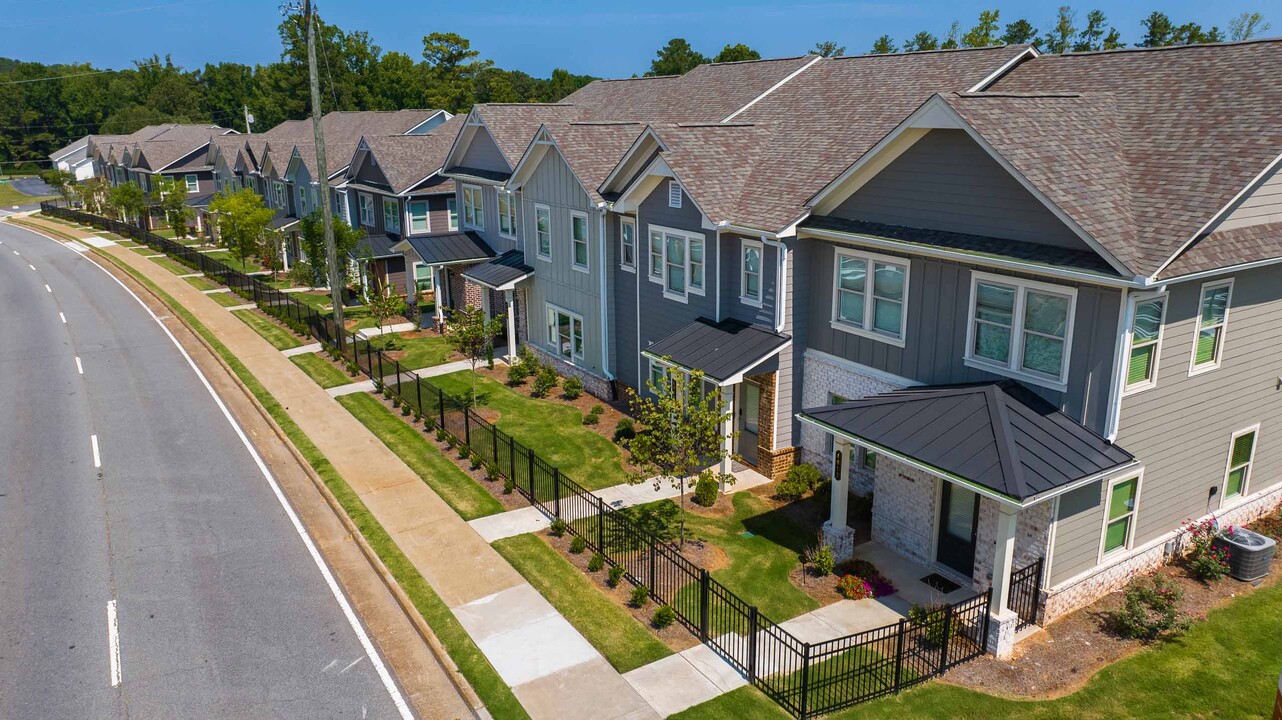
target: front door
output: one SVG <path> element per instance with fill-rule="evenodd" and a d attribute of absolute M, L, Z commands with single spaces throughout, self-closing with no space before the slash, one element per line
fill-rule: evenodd
<path fill-rule="evenodd" d="M 979 498 L 977 494 L 967 489 L 945 481 L 942 488 L 940 520 L 936 555 L 938 562 L 967 577 L 973 575 L 979 507 Z"/>
<path fill-rule="evenodd" d="M 739 422 L 738 453 L 747 463 L 755 465 L 757 461 L 757 452 L 759 425 L 760 386 L 745 380 L 740 386 L 738 409 Z"/>

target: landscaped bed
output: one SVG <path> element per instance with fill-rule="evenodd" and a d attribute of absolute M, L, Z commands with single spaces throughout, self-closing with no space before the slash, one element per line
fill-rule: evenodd
<path fill-rule="evenodd" d="M 304 344 L 303 340 L 283 326 L 257 309 L 232 310 L 232 313 L 238 317 L 279 350 L 283 350 L 298 347 Z"/>
<path fill-rule="evenodd" d="M 316 353 L 307 353 L 290 357 L 291 361 L 301 369 L 319 385 L 326 389 L 356 382 L 357 380 L 348 377 L 327 359 Z"/>

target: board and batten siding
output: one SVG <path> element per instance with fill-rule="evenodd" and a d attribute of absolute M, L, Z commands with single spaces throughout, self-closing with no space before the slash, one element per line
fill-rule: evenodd
<path fill-rule="evenodd" d="M 459 167 L 484 170 L 493 172 L 506 173 L 513 171 L 507 161 L 486 128 L 480 127 L 474 132 L 467 148 L 458 164 Z"/>
<path fill-rule="evenodd" d="M 556 352 L 548 336 L 547 308 L 549 304 L 582 316 L 584 323 L 584 358 L 574 360 L 574 364 L 600 377 L 605 377 L 607 358 L 603 357 L 601 279 L 609 258 L 602 258 L 600 251 L 600 211 L 593 208 L 590 199 L 560 154 L 553 148 L 544 155 L 519 194 L 519 222 L 523 223 L 526 237 L 535 237 L 535 205 L 546 205 L 550 210 L 551 260 L 541 259 L 537 253 L 537 241 L 524 243 L 525 262 L 536 271 L 528 288 L 528 337 L 549 352 Z M 586 213 L 588 222 L 588 273 L 572 267 L 573 247 L 571 232 L 571 211 Z"/>
<path fill-rule="evenodd" d="M 1282 164 L 1278 165 L 1261 182 L 1254 190 L 1239 200 L 1215 229 L 1224 230 L 1255 225 L 1282 222 Z"/>
<path fill-rule="evenodd" d="M 1221 367 L 1189 377 L 1188 373 L 1202 285 L 1200 281 L 1173 284 L 1170 289 L 1167 323 L 1164 327 L 1156 388 L 1123 397 L 1117 444 L 1136 455 L 1145 467 L 1137 523 L 1136 546 L 1176 527 L 1185 519 L 1196 517 L 1219 507 L 1219 495 L 1208 505 L 1209 488 L 1222 486 L 1232 434 L 1259 422 L 1260 426 L 1247 494 L 1278 484 L 1282 463 L 1282 392 L 1279 388 L 1282 364 L 1282 268 L 1271 266 L 1234 275 Z"/>
<path fill-rule="evenodd" d="M 963 233 L 1086 250 L 1090 247 L 962 130 L 936 129 L 929 132 L 836 208 L 830 215 L 844 218 L 901 226 Z"/>
<path fill-rule="evenodd" d="M 1119 290 L 1008 273 L 927 258 L 901 255 L 910 261 L 907 317 L 904 328 L 905 346 L 900 347 L 862 335 L 831 328 L 836 244 L 805 238 L 809 244 L 807 272 L 798 291 L 809 298 L 806 346 L 874 369 L 927 384 L 948 384 L 998 380 L 1004 377 L 964 364 L 968 329 L 972 270 L 1077 288 L 1067 390 L 1063 392 L 1024 382 L 1031 390 L 1101 435 L 1107 425 L 1108 403 L 1121 298 Z M 888 256 L 892 254 L 884 251 L 869 251 Z"/>
<path fill-rule="evenodd" d="M 635 215 L 626 215 L 610 212 L 607 216 L 607 232 L 608 242 L 614 245 L 615 261 L 611 270 L 612 276 L 610 299 L 612 368 L 618 380 L 629 387 L 638 388 L 642 386 L 645 369 L 638 372 L 640 355 L 637 345 L 637 282 L 645 282 L 645 261 L 642 257 L 647 248 L 638 227 L 635 254 L 637 261 L 636 273 L 622 268 L 619 263 L 619 230 L 620 218 L 629 217 L 635 220 Z"/>

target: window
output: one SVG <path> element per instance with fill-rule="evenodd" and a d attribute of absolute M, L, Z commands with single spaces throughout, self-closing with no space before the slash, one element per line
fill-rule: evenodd
<path fill-rule="evenodd" d="M 1241 497 L 1246 494 L 1252 468 L 1258 426 L 1233 434 L 1232 438 L 1223 492 L 1224 500 Z"/>
<path fill-rule="evenodd" d="M 968 346 L 965 359 L 968 365 L 1004 374 L 1013 374 L 1034 383 L 1060 390 L 1064 389 L 1067 381 L 1069 350 L 1076 290 L 1071 288 L 973 272 Z"/>
<path fill-rule="evenodd" d="M 682 188 L 680 183 L 674 179 L 668 182 L 668 203 L 670 208 L 682 208 Z"/>
<path fill-rule="evenodd" d="M 876 470 L 877 464 L 877 454 L 873 451 L 862 449 L 861 454 L 861 464 L 864 469 L 871 472 Z"/>
<path fill-rule="evenodd" d="M 308 202 L 308 198 L 306 190 L 302 188 L 298 188 L 297 200 L 298 206 L 298 216 L 304 216 L 307 214 Z"/>
<path fill-rule="evenodd" d="M 346 191 L 336 191 L 335 196 L 336 206 L 338 214 L 344 221 L 350 224 L 350 216 Z"/>
<path fill-rule="evenodd" d="M 589 262 L 589 245 L 588 216 L 584 213 L 571 211 L 571 236 L 573 249 L 572 264 L 575 269 L 587 270 Z"/>
<path fill-rule="evenodd" d="M 620 262 L 622 267 L 626 269 L 635 270 L 636 260 L 636 227 L 635 220 L 628 218 L 620 218 Z"/>
<path fill-rule="evenodd" d="M 416 288 L 419 293 L 433 291 L 433 274 L 430 266 L 419 263 L 414 263 L 414 277 Z"/>
<path fill-rule="evenodd" d="M 430 231 L 430 226 L 429 205 L 426 200 L 410 201 L 407 206 L 409 217 L 409 231 L 412 233 L 425 233 Z"/>
<path fill-rule="evenodd" d="M 583 325 L 582 317 L 550 305 L 547 308 L 549 345 L 563 358 L 567 360 L 582 359 L 584 354 Z"/>
<path fill-rule="evenodd" d="M 275 199 L 275 204 L 277 208 L 283 209 L 287 209 L 287 204 L 285 188 L 284 184 L 280 182 L 273 182 L 273 188 Z"/>
<path fill-rule="evenodd" d="M 740 300 L 748 305 L 761 306 L 761 267 L 763 246 L 759 241 L 744 239 L 741 246 L 741 277 Z"/>
<path fill-rule="evenodd" d="M 516 236 L 517 218 L 515 194 L 509 191 L 498 191 L 499 231 L 501 235 L 512 238 Z"/>
<path fill-rule="evenodd" d="M 360 225 L 373 227 L 375 222 L 372 196 L 361 192 L 358 196 L 358 204 Z"/>
<path fill-rule="evenodd" d="M 705 266 L 704 237 L 671 229 L 652 226 L 650 230 L 651 278 L 664 285 L 664 294 L 670 298 L 685 301 L 689 293 L 704 295 Z"/>
<path fill-rule="evenodd" d="M 902 258 L 856 253 L 838 249 L 836 254 L 832 327 L 844 331 L 867 336 L 898 345 L 903 345 L 906 318 L 906 297 L 909 269 L 908 262 Z"/>
<path fill-rule="evenodd" d="M 550 216 L 550 207 L 543 205 L 535 205 L 536 253 L 541 259 L 550 260 L 552 249 L 551 243 Z"/>
<path fill-rule="evenodd" d="M 1219 367 L 1221 361 L 1233 280 L 1203 284 L 1202 288 L 1199 319 L 1197 324 L 1190 370 L 1190 374 Z"/>
<path fill-rule="evenodd" d="M 650 359 L 650 373 L 649 382 L 652 388 L 646 388 L 651 390 L 663 387 L 663 384 L 668 381 L 669 373 L 669 368 L 653 359 Z"/>
<path fill-rule="evenodd" d="M 481 187 L 464 185 L 462 189 L 463 197 L 463 223 L 465 227 L 485 231 L 483 200 Z"/>
<path fill-rule="evenodd" d="M 399 202 L 393 199 L 383 197 L 382 204 L 384 227 L 385 232 L 399 233 L 401 224 Z"/>
<path fill-rule="evenodd" d="M 186 192 L 189 194 L 195 193 L 199 191 L 199 184 L 198 177 L 193 174 L 188 174 L 184 176 L 184 180 L 186 187 Z"/>
<path fill-rule="evenodd" d="M 1139 493 L 1140 478 L 1136 476 L 1119 480 L 1109 484 L 1107 492 L 1107 506 L 1103 542 L 1103 556 L 1119 550 L 1129 549 L 1132 545 L 1134 522 Z"/>
<path fill-rule="evenodd" d="M 1135 305 L 1130 338 L 1130 347 L 1125 384 L 1125 390 L 1133 390 L 1149 388 L 1155 384 L 1166 302 L 1165 295 L 1148 299 L 1138 300 Z"/>
<path fill-rule="evenodd" d="M 448 225 L 448 229 L 451 231 L 457 231 L 459 228 L 459 222 L 457 204 L 457 199 L 452 197 L 447 199 Z"/>

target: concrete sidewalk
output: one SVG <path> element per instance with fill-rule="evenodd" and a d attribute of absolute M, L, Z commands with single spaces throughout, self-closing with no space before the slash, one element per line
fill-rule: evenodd
<path fill-rule="evenodd" d="M 102 249 L 117 261 L 138 271 L 187 309 L 219 339 L 270 392 L 352 488 L 408 558 L 460 620 L 532 718 L 635 719 L 659 717 L 641 695 L 484 540 L 391 451 L 306 374 L 247 325 L 189 283 L 126 248 L 116 246 Z M 511 660 L 516 649 L 523 649 L 520 662 Z"/>

